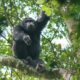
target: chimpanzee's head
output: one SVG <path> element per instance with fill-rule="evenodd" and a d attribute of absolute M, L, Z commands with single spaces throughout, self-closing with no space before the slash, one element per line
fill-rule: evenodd
<path fill-rule="evenodd" d="M 25 18 L 22 22 L 22 27 L 27 31 L 34 31 L 36 27 L 36 21 L 34 19 L 30 18 Z"/>

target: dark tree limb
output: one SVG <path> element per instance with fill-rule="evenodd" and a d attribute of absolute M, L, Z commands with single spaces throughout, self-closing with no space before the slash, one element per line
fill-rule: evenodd
<path fill-rule="evenodd" d="M 0 56 L 0 64 L 4 66 L 7 66 L 18 69 L 19 70 L 26 73 L 28 75 L 32 75 L 37 77 L 41 76 L 39 77 L 43 77 L 48 79 L 57 78 L 61 78 L 59 77 L 63 76 L 64 80 L 70 80 L 71 74 L 71 72 L 67 70 L 60 68 L 55 69 L 51 70 L 46 70 L 46 69 L 42 72 L 38 72 L 40 71 L 36 70 L 36 68 L 33 68 L 33 67 L 29 65 L 26 65 L 23 63 L 24 62 L 11 56 Z"/>

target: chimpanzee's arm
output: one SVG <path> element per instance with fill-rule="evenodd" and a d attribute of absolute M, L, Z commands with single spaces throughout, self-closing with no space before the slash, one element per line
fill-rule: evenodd
<path fill-rule="evenodd" d="M 40 31 L 44 28 L 50 18 L 50 16 L 47 16 L 44 11 L 42 11 L 41 16 L 37 19 L 36 23 L 37 21 L 37 29 Z"/>
<path fill-rule="evenodd" d="M 13 40 L 16 41 L 23 41 L 28 45 L 32 44 L 31 43 L 31 40 L 29 35 L 24 33 L 19 27 L 15 27 L 13 31 Z"/>
<path fill-rule="evenodd" d="M 24 33 L 22 32 L 21 31 L 18 27 L 14 27 L 13 32 L 13 40 L 18 41 L 18 40 L 22 40 L 23 38 Z"/>

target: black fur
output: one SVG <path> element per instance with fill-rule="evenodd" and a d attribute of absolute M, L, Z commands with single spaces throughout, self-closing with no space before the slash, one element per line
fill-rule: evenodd
<path fill-rule="evenodd" d="M 40 16 L 36 21 L 31 18 L 25 18 L 20 24 L 15 27 L 14 26 L 13 35 L 13 48 L 14 56 L 20 59 L 26 59 L 27 57 L 31 57 L 33 60 L 34 58 L 34 60 L 39 58 L 40 50 L 40 35 L 43 28 L 44 28 L 48 21 L 50 17 L 48 17 L 43 11 L 41 14 L 41 18 Z"/>

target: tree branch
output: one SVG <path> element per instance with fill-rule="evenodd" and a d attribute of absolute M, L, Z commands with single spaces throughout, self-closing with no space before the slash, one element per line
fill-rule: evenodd
<path fill-rule="evenodd" d="M 57 78 L 61 78 L 59 77 L 63 76 L 64 80 L 70 80 L 71 74 L 71 72 L 67 70 L 61 68 L 57 68 L 52 70 L 46 70 L 46 69 L 42 72 L 37 71 L 39 70 L 35 70 L 37 69 L 32 67 L 32 66 L 24 64 L 23 61 L 22 61 L 11 56 L 0 56 L 0 64 L 4 66 L 7 66 L 18 69 L 19 70 L 26 73 L 28 75 L 32 75 L 37 77 L 41 76 L 39 77 L 43 77 L 48 79 Z"/>

